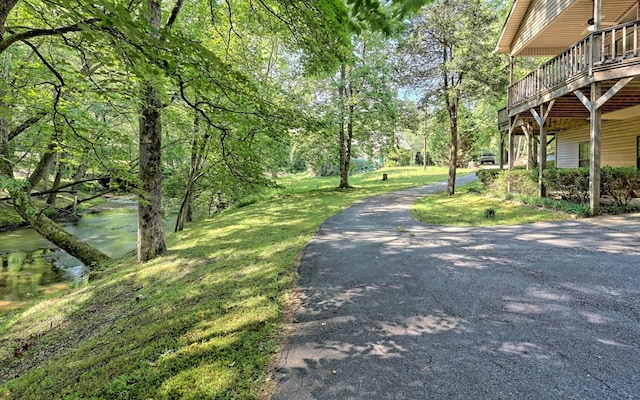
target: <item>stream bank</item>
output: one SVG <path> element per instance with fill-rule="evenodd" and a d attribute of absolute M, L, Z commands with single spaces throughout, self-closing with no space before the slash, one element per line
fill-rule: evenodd
<path fill-rule="evenodd" d="M 80 278 L 87 271 L 81 262 L 42 237 L 32 228 L 24 227 L 17 229 L 0 232 L 0 315 L 19 307 L 34 298 L 67 288 Z M 60 223 L 66 230 L 94 246 L 112 258 L 118 258 L 136 250 L 137 237 L 137 204 L 129 199 L 111 198 L 96 207 L 83 212 L 77 220 Z M 175 217 L 166 221 L 165 229 L 171 229 Z"/>

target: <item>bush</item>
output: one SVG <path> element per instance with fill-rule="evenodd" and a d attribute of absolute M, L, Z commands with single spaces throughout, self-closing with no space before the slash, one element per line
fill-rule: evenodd
<path fill-rule="evenodd" d="M 515 169 L 513 170 L 504 172 L 505 188 L 505 193 L 509 188 L 508 192 L 513 193 L 518 193 L 524 195 L 534 195 L 538 193 L 537 171 L 533 170 Z"/>
<path fill-rule="evenodd" d="M 589 172 L 589 168 L 583 167 L 584 168 L 562 169 L 551 168 L 544 171 L 545 184 L 550 192 L 555 192 L 563 199 L 577 203 L 584 204 L 589 203 L 589 185 L 590 179 Z M 615 206 L 627 206 L 631 200 L 640 194 L 640 171 L 632 167 L 606 167 L 601 168 L 600 185 L 601 195 L 611 198 Z"/>
<path fill-rule="evenodd" d="M 485 186 L 489 186 L 493 181 L 495 181 L 502 171 L 503 170 L 497 169 L 481 169 L 477 171 L 476 170 L 476 175 L 479 179 Z"/>
<path fill-rule="evenodd" d="M 387 154 L 387 158 L 385 166 L 389 167 L 406 166 L 411 165 L 411 154 L 409 150 L 405 149 L 394 149 Z"/>
<path fill-rule="evenodd" d="M 585 204 L 589 202 L 589 168 L 580 168 L 564 169 L 550 168 L 543 171 L 543 177 L 545 185 L 548 191 L 557 193 L 561 199 L 570 201 L 581 204 Z"/>
<path fill-rule="evenodd" d="M 591 215 L 589 205 L 585 204 L 578 204 L 564 200 L 557 200 L 553 199 L 528 196 L 521 196 L 520 199 L 524 204 L 527 204 L 548 209 L 563 211 L 581 217 L 587 217 Z"/>
<path fill-rule="evenodd" d="M 493 207 L 485 209 L 483 214 L 485 219 L 490 219 L 495 218 L 496 214 L 496 211 Z"/>
<path fill-rule="evenodd" d="M 627 206 L 632 199 L 640 195 L 640 171 L 632 167 L 621 167 L 617 168 L 609 167 L 603 167 L 600 172 L 601 178 L 601 195 L 610 197 L 616 206 Z"/>
<path fill-rule="evenodd" d="M 293 173 L 297 173 L 304 172 L 307 170 L 307 166 L 305 161 L 302 157 L 297 157 L 290 161 L 290 165 L 288 167 L 288 172 Z"/>
<path fill-rule="evenodd" d="M 589 184 L 590 180 L 589 167 L 581 168 L 547 168 L 543 173 L 543 177 L 549 199 L 533 200 L 538 192 L 538 169 L 528 171 L 523 169 L 503 170 L 481 170 L 476 172 L 479 179 L 489 191 L 493 191 L 500 196 L 512 197 L 514 193 L 527 199 L 527 203 L 554 209 L 560 209 L 581 216 L 589 216 Z M 640 196 L 640 171 L 632 167 L 602 167 L 600 176 L 601 194 L 612 200 L 612 204 L 609 208 L 612 212 L 629 211 L 629 204 L 632 199 Z"/>
<path fill-rule="evenodd" d="M 538 192 L 537 181 L 537 177 L 535 171 L 531 171 L 523 169 L 515 169 L 510 171 L 506 170 L 497 170 L 482 170 L 477 172 L 479 179 L 485 184 L 485 188 L 499 196 L 509 196 L 510 193 L 518 193 L 524 195 L 534 195 Z"/>

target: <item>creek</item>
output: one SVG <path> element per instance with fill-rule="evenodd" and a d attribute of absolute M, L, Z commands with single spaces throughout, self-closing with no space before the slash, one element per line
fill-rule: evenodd
<path fill-rule="evenodd" d="M 85 266 L 79 261 L 40 236 L 31 228 L 24 228 L 0 233 L 0 315 L 18 307 L 31 299 L 68 287 L 86 272 Z M 137 237 L 137 205 L 129 200 L 110 200 L 113 206 L 97 213 L 85 214 L 76 222 L 62 224 L 66 230 L 94 246 L 112 258 L 117 258 L 135 250 Z M 168 220 L 165 229 L 173 228 Z"/>

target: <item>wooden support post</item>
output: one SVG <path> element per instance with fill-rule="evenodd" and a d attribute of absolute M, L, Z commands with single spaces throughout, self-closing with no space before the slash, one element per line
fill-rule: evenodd
<path fill-rule="evenodd" d="M 544 185 L 543 176 L 544 169 L 546 168 L 547 145 L 546 130 L 546 121 L 556 100 L 552 100 L 548 105 L 542 104 L 540 106 L 540 114 L 535 109 L 531 109 L 530 111 L 539 126 L 539 163 L 538 161 L 539 171 L 538 181 L 539 187 L 539 197 L 546 197 L 546 189 Z"/>
<path fill-rule="evenodd" d="M 510 124 L 508 135 L 508 170 L 512 170 L 514 166 L 514 128 L 515 122 L 514 124 Z"/>
<path fill-rule="evenodd" d="M 514 117 L 509 119 L 508 140 L 508 168 L 509 170 L 513 169 L 514 163 L 513 161 L 514 157 L 514 134 L 515 130 L 520 118 L 520 114 L 518 114 Z"/>
<path fill-rule="evenodd" d="M 546 166 L 546 158 L 547 152 L 546 145 L 547 141 L 546 136 L 546 121 L 543 120 L 542 123 L 539 123 L 539 159 L 538 163 L 539 169 L 538 179 L 539 193 L 539 197 L 542 198 L 546 197 L 546 188 L 544 184 L 543 173 Z M 540 115 L 545 115 L 545 106 L 544 104 L 540 106 Z"/>
<path fill-rule="evenodd" d="M 601 133 L 601 108 L 595 106 L 601 95 L 601 82 L 596 82 L 591 84 L 591 104 L 592 104 L 590 116 L 590 182 L 589 186 L 590 204 L 590 210 L 592 215 L 597 215 L 600 211 L 600 173 L 601 161 L 600 157 Z"/>
<path fill-rule="evenodd" d="M 512 136 L 513 128 L 518 118 L 518 115 L 513 119 L 509 116 L 508 143 L 508 169 L 511 169 L 512 149 Z M 509 62 L 509 89 L 514 82 L 515 58 L 514 55 L 510 55 Z M 500 169 L 503 170 L 504 168 L 504 157 L 505 153 L 504 138 L 504 133 L 501 133 L 500 150 Z M 509 115 L 509 107 L 511 102 L 510 95 L 510 90 L 507 90 L 507 115 Z"/>
<path fill-rule="evenodd" d="M 504 168 L 504 136 L 505 136 L 503 132 L 501 132 L 500 147 L 500 153 L 499 157 L 500 161 L 500 170 L 503 170 Z"/>
<path fill-rule="evenodd" d="M 527 158 L 526 169 L 531 171 L 534 167 L 535 163 L 535 157 L 533 143 L 534 142 L 533 137 L 533 133 L 530 125 L 526 124 L 522 128 L 525 134 L 526 139 L 527 143 Z"/>

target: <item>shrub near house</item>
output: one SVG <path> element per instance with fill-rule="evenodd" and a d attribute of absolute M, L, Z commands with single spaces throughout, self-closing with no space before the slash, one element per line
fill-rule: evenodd
<path fill-rule="evenodd" d="M 578 204 L 587 204 L 589 200 L 589 168 L 548 168 L 543 173 L 544 183 L 547 189 L 547 197 L 559 199 Z M 640 170 L 632 167 L 607 167 L 602 167 L 600 181 L 601 195 L 608 199 L 612 206 L 627 208 L 633 199 L 640 197 Z M 502 170 L 481 170 L 476 172 L 481 182 L 490 190 L 500 193 L 507 194 L 507 186 L 509 186 L 510 194 L 519 194 L 527 196 L 535 195 L 537 188 L 537 170 L 514 169 L 510 171 Z"/>
<path fill-rule="evenodd" d="M 620 167 L 616 168 L 608 167 L 601 168 L 601 194 L 608 197 L 613 200 L 614 204 L 620 206 L 626 206 L 635 198 L 640 197 L 640 170 L 632 167 Z"/>

